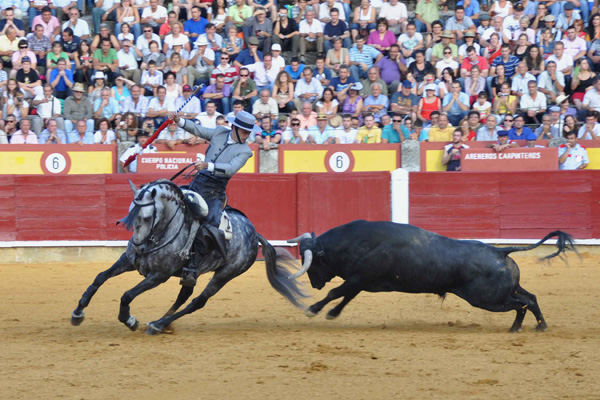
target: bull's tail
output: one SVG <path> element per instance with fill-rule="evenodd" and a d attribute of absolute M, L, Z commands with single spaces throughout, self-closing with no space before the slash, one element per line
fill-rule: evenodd
<path fill-rule="evenodd" d="M 563 254 L 568 250 L 574 251 L 578 256 L 579 254 L 575 247 L 572 236 L 569 234 L 558 230 L 550 233 L 538 242 L 532 245 L 528 246 L 516 246 L 501 248 L 497 248 L 506 255 L 507 255 L 513 252 L 528 251 L 536 248 L 543 244 L 544 242 L 553 237 L 557 237 L 557 241 L 556 245 L 558 249 L 557 251 L 549 255 L 542 258 L 542 260 L 546 260 L 557 256 Z"/>
<path fill-rule="evenodd" d="M 292 275 L 291 269 L 297 269 L 297 261 L 290 253 L 282 249 L 276 249 L 262 236 L 258 235 L 259 241 L 262 246 L 263 255 L 265 259 L 267 275 L 269 282 L 273 288 L 295 306 L 302 309 L 306 309 L 306 305 L 302 304 L 301 299 L 311 297 L 303 291 L 302 284 L 295 279 L 290 279 Z"/>

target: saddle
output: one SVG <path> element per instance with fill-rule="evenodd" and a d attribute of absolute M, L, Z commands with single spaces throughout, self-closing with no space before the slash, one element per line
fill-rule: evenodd
<path fill-rule="evenodd" d="M 200 205 L 203 201 L 200 195 L 194 191 L 182 189 L 183 194 L 184 193 L 186 205 L 191 212 L 194 218 L 198 220 L 202 218 L 201 209 Z M 223 209 L 221 216 L 220 224 L 218 229 L 223 232 L 224 239 L 230 241 L 233 236 L 232 223 L 231 225 L 230 219 L 226 211 Z"/>

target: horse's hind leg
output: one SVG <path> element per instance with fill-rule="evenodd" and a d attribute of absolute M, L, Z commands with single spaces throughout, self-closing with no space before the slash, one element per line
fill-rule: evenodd
<path fill-rule="evenodd" d="M 129 329 L 133 331 L 137 330 L 139 323 L 135 317 L 130 314 L 130 303 L 138 296 L 148 290 L 152 289 L 165 282 L 169 279 L 169 276 L 164 276 L 156 274 L 150 274 L 141 282 L 133 288 L 123 294 L 121 298 L 120 309 L 118 317 L 118 320 L 126 325 Z"/>
<path fill-rule="evenodd" d="M 217 271 L 199 296 L 192 300 L 190 304 L 182 310 L 169 316 L 165 316 L 156 321 L 149 323 L 146 333 L 150 335 L 161 333 L 162 329 L 168 326 L 174 321 L 185 315 L 189 314 L 204 307 L 209 298 L 213 296 L 228 282 L 236 276 L 228 275 L 221 276 L 218 271 Z"/>
<path fill-rule="evenodd" d="M 189 298 L 193 292 L 194 287 L 182 286 L 181 285 L 181 289 L 175 302 L 172 306 L 167 312 L 163 317 L 167 317 L 173 315 Z"/>
<path fill-rule="evenodd" d="M 84 310 L 89 304 L 92 298 L 102 284 L 103 284 L 109 279 L 125 272 L 135 270 L 134 266 L 130 263 L 124 252 L 121 257 L 107 270 L 97 275 L 93 283 L 87 289 L 82 296 L 77 307 L 73 312 L 71 318 L 71 325 L 78 326 L 84 321 Z"/>

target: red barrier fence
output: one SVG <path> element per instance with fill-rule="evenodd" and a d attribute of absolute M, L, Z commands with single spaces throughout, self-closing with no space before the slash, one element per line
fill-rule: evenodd
<path fill-rule="evenodd" d="M 146 174 L 67 176 L 0 176 L 0 241 L 78 240 L 127 240 L 131 233 L 114 223 L 126 215 L 132 196 L 127 180 L 131 179 L 138 185 L 157 179 L 159 175 Z M 336 174 L 248 174 L 236 176 L 228 186 L 229 204 L 243 211 L 250 219 L 262 235 L 271 240 L 289 239 L 312 229 L 318 234 L 334 226 L 357 219 L 390 220 L 390 174 L 386 172 L 364 172 L 343 176 Z"/>
<path fill-rule="evenodd" d="M 482 238 L 529 239 L 541 238 L 553 230 L 560 229 L 569 232 L 577 239 L 600 238 L 600 171 L 560 171 L 509 173 L 449 173 L 445 172 L 411 173 L 409 185 L 410 201 L 410 223 L 441 234 L 459 238 Z"/>

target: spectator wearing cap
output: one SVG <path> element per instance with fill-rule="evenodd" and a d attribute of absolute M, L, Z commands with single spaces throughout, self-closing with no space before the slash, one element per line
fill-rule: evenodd
<path fill-rule="evenodd" d="M 380 73 L 380 78 L 386 85 L 390 93 L 395 93 L 398 89 L 401 78 L 401 69 L 406 70 L 406 65 L 404 64 L 400 55 L 400 49 L 397 44 L 393 44 L 390 48 L 388 55 L 381 58 L 375 65 Z"/>
<path fill-rule="evenodd" d="M 131 156 L 135 154 L 148 154 L 157 153 L 158 151 L 155 146 L 151 144 L 144 148 L 144 146 L 149 138 L 149 133 L 144 131 L 140 131 L 137 136 L 137 143 L 129 148 L 123 153 L 119 159 L 121 167 L 125 173 L 137 173 L 137 158 L 135 159 L 127 166 L 124 165 L 129 158 Z"/>
<path fill-rule="evenodd" d="M 58 125 L 56 119 L 49 119 L 46 124 L 46 128 L 40 134 L 38 140 L 40 144 L 67 144 L 67 139 L 65 134 L 63 130 L 58 129 Z"/>
<path fill-rule="evenodd" d="M 326 23 L 323 29 L 323 47 L 325 54 L 334 47 L 334 40 L 339 38 L 342 42 L 342 46 L 347 49 L 351 48 L 352 44 L 350 37 L 350 31 L 346 22 L 340 19 L 341 11 L 335 7 L 330 12 L 330 21 Z"/>
<path fill-rule="evenodd" d="M 19 50 L 12 54 L 11 63 L 12 61 L 12 69 L 10 72 L 10 77 L 13 78 L 15 77 L 17 72 L 21 67 L 22 58 L 27 57 L 31 60 L 32 68 L 36 69 L 37 65 L 37 58 L 34 52 L 28 49 L 28 41 L 22 38 L 19 42 Z"/>
<path fill-rule="evenodd" d="M 51 70 L 48 81 L 54 89 L 56 97 L 63 100 L 67 98 L 70 93 L 70 89 L 73 87 L 74 83 L 73 72 L 72 74 L 71 68 L 67 69 L 67 59 L 59 58 L 57 62 L 57 68 Z"/>
<path fill-rule="evenodd" d="M 200 35 L 205 33 L 205 28 L 208 23 L 206 19 L 202 17 L 201 12 L 201 8 L 196 5 L 191 8 L 191 18 L 184 22 L 184 34 L 189 38 L 191 45 L 194 45 Z"/>
<path fill-rule="evenodd" d="M 301 75 L 304 77 L 297 82 L 294 93 L 295 98 L 294 101 L 297 109 L 300 109 L 303 102 L 309 102 L 313 104 L 323 95 L 323 87 L 319 81 L 313 77 L 313 71 L 311 67 L 306 67 Z"/>
<path fill-rule="evenodd" d="M 48 37 L 52 42 L 56 36 L 60 34 L 60 23 L 58 19 L 53 14 L 52 10 L 48 5 L 41 10 L 41 15 L 35 16 L 31 22 L 30 26 L 42 25 L 44 29 L 44 36 Z"/>
<path fill-rule="evenodd" d="M 560 133 L 557 127 L 552 126 L 552 120 L 551 115 L 548 113 L 542 116 L 542 124 L 536 128 L 533 135 L 528 135 L 527 140 L 546 140 L 560 137 Z M 534 145 L 530 147 L 535 147 Z M 533 139 L 530 138 L 533 137 Z"/>
<path fill-rule="evenodd" d="M 365 44 L 365 38 L 361 36 L 357 36 L 355 44 L 350 50 L 349 54 L 350 62 L 350 73 L 357 83 L 360 80 L 368 77 L 368 70 L 383 57 L 383 54 L 371 46 Z"/>
<path fill-rule="evenodd" d="M 461 44 L 458 49 L 458 60 L 459 64 L 462 64 L 467 56 L 468 51 L 469 47 L 473 47 L 478 55 L 481 54 L 481 46 L 476 41 L 476 33 L 472 31 L 466 31 L 463 38 L 464 43 Z"/>
<path fill-rule="evenodd" d="M 417 118 L 417 111 L 419 102 L 419 98 L 411 92 L 412 84 L 408 79 L 402 82 L 400 90 L 393 95 L 391 99 L 390 110 L 396 115 L 401 117 L 402 119 L 409 118 L 414 122 Z"/>
<path fill-rule="evenodd" d="M 455 11 L 455 15 L 449 18 L 446 23 L 445 29 L 450 31 L 456 38 L 458 43 L 462 42 L 465 32 L 470 31 L 476 32 L 476 27 L 471 18 L 465 15 L 465 10 L 463 6 L 456 6 Z"/>
<path fill-rule="evenodd" d="M 252 64 L 263 61 L 263 53 L 258 49 L 259 41 L 256 37 L 250 37 L 248 40 L 248 47 L 240 52 L 236 58 L 234 62 L 234 66 L 240 68 L 247 65 Z"/>
<path fill-rule="evenodd" d="M 180 111 L 178 116 L 191 120 L 195 119 L 201 110 L 200 100 L 194 96 L 192 98 L 193 91 L 190 85 L 184 85 L 182 88 L 182 96 L 178 97 L 175 101 L 175 109 Z M 189 100 L 185 107 L 181 108 L 182 105 Z"/>
<path fill-rule="evenodd" d="M 450 48 L 451 52 L 451 57 L 456 60 L 458 56 L 458 46 L 452 42 L 454 36 L 449 30 L 444 30 L 441 36 L 441 42 L 436 44 L 432 47 L 431 58 L 431 63 L 435 65 L 439 61 L 445 58 L 444 51 L 446 48 Z"/>
<path fill-rule="evenodd" d="M 3 2 L 4 15 L 5 19 L 0 20 L 0 35 L 4 35 L 7 29 L 11 27 L 15 29 L 18 37 L 24 37 L 25 33 L 23 21 L 21 19 L 23 15 L 22 11 L 18 8 L 16 4 L 11 7 L 7 2 Z M 19 0 L 14 3 L 21 3 L 21 1 Z M 18 13 L 19 15 L 15 14 Z"/>
<path fill-rule="evenodd" d="M 266 10 L 261 7 L 256 7 L 253 15 L 244 22 L 243 30 L 245 38 L 255 37 L 259 40 L 258 49 L 264 53 L 270 51 L 271 45 L 271 37 L 273 33 L 273 25 L 271 20 L 266 17 Z"/>
<path fill-rule="evenodd" d="M 442 109 L 442 103 L 436 95 L 437 86 L 434 84 L 428 84 L 424 87 L 425 95 L 419 101 L 417 112 L 417 118 L 424 124 L 431 124 L 435 125 L 432 118 L 433 114 L 435 113 L 439 114 Z M 456 82 L 458 83 L 460 87 L 460 83 Z"/>
<path fill-rule="evenodd" d="M 336 139 L 336 133 L 335 129 L 331 127 L 328 123 L 329 120 L 326 114 L 319 114 L 317 117 L 316 125 L 310 126 L 308 128 L 308 133 L 307 142 L 317 144 L 334 144 Z"/>
<path fill-rule="evenodd" d="M 272 39 L 272 43 L 281 45 L 283 51 L 290 51 L 294 54 L 298 54 L 299 48 L 299 28 L 297 23 L 295 20 L 288 17 L 288 10 L 285 5 L 281 4 L 280 3 L 277 17 L 274 21 Z"/>
<path fill-rule="evenodd" d="M 67 134 L 71 133 L 78 121 L 83 121 L 86 125 L 88 131 L 93 132 L 94 128 L 93 111 L 92 103 L 84 96 L 85 90 L 82 83 L 75 83 L 72 89 L 72 95 L 66 98 L 64 105 L 64 127 Z"/>
<path fill-rule="evenodd" d="M 76 122 L 76 127 L 74 131 L 67 133 L 67 144 L 78 144 L 81 146 L 88 144 L 94 144 L 93 119 L 91 129 L 85 121 L 80 120 Z"/>
<path fill-rule="evenodd" d="M 301 21 L 299 25 L 300 43 L 300 60 L 303 62 L 307 50 L 311 51 L 315 51 L 318 53 L 322 53 L 324 48 L 323 45 L 323 27 L 320 21 L 315 18 L 315 13 L 311 10 L 306 10 L 306 18 Z"/>
<path fill-rule="evenodd" d="M 479 24 L 477 25 L 477 29 L 476 31 L 477 37 L 481 38 L 484 33 L 491 25 L 491 17 L 487 14 L 482 14 L 479 20 Z"/>
<path fill-rule="evenodd" d="M 553 14 L 556 18 L 556 28 L 561 30 L 564 34 L 569 27 L 574 25 L 575 20 L 582 19 L 578 13 L 574 13 L 575 6 L 572 2 L 564 1 L 563 11 L 557 15 Z M 586 22 L 587 18 L 583 21 Z M 584 4 L 583 0 L 581 3 Z"/>
<path fill-rule="evenodd" d="M 190 55 L 190 59 L 187 67 L 188 75 L 188 82 L 192 84 L 198 81 L 205 84 L 209 82 L 215 61 L 216 56 L 214 51 L 208 47 L 208 42 L 204 39 L 198 39 L 196 44 Z M 230 56 L 226 53 L 222 51 L 221 56 L 225 55 Z"/>
<path fill-rule="evenodd" d="M 281 46 L 282 45 L 274 43 L 276 44 L 272 44 L 271 48 L 272 62 L 273 67 L 279 72 L 283 71 L 285 67 L 286 63 L 286 62 L 283 56 L 281 56 L 282 50 Z"/>
<path fill-rule="evenodd" d="M 503 130 L 499 130 L 497 136 L 498 134 L 497 142 L 489 145 L 486 147 L 492 148 L 498 153 L 503 151 L 508 148 L 514 148 L 519 147 L 517 143 L 510 139 L 509 138 L 509 131 Z"/>
<path fill-rule="evenodd" d="M 22 68 L 17 71 L 16 77 L 20 90 L 23 92 L 26 99 L 30 99 L 39 96 L 43 96 L 42 82 L 36 70 L 32 68 L 31 58 L 30 60 L 29 57 L 23 57 L 21 60 L 21 66 Z"/>

